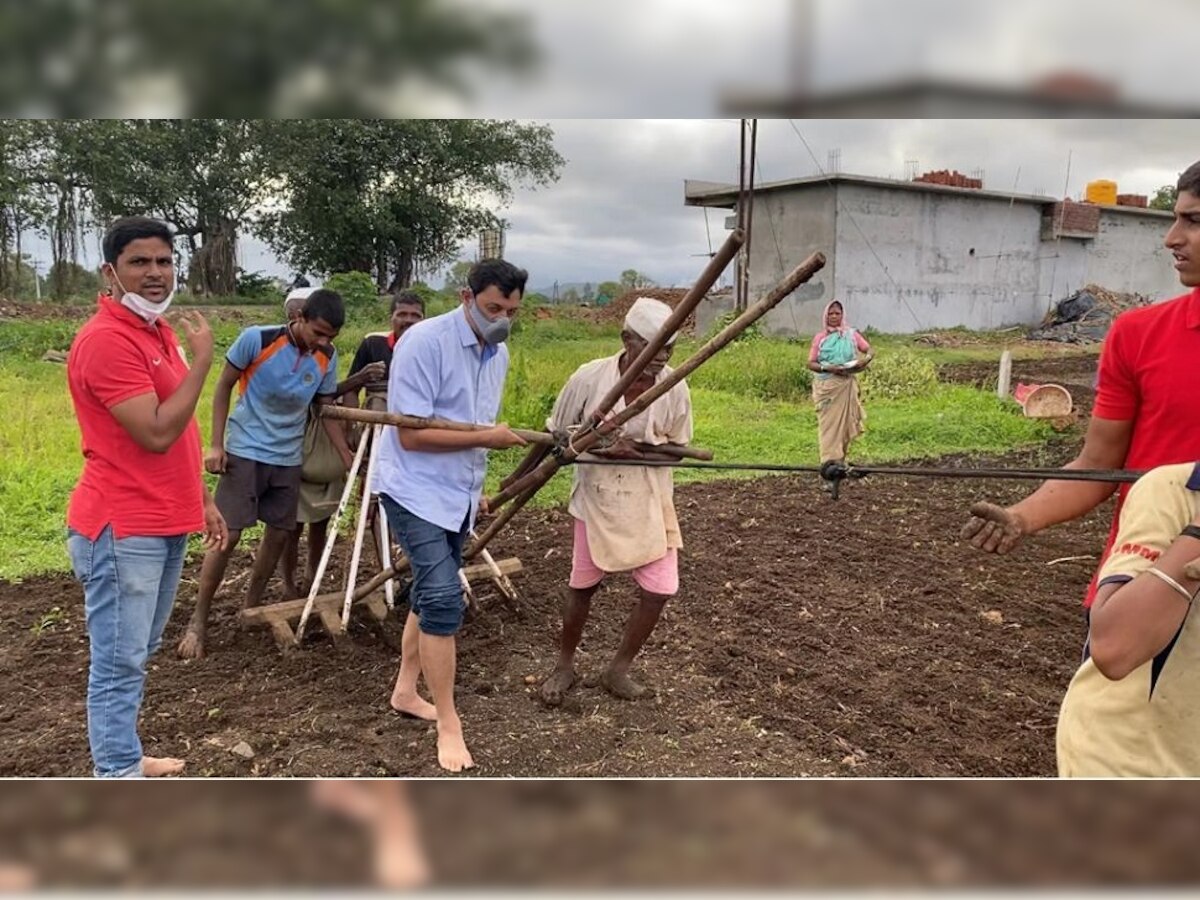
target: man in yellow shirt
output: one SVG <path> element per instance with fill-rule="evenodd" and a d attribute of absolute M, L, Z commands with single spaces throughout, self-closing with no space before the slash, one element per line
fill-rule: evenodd
<path fill-rule="evenodd" d="M 1099 589 L 1091 610 L 1085 659 L 1070 683 L 1060 713 L 1057 732 L 1058 770 L 1062 777 L 1200 777 L 1200 626 L 1191 621 L 1192 599 L 1200 589 L 1200 579 L 1187 576 L 1185 566 L 1200 556 L 1200 464 L 1188 463 L 1154 468 L 1133 486 L 1122 508 L 1114 547 L 1099 573 Z"/>

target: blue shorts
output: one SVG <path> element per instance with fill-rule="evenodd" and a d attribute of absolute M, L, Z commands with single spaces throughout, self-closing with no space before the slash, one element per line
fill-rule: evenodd
<path fill-rule="evenodd" d="M 469 514 L 458 533 L 448 531 L 413 514 L 384 493 L 380 497 L 393 536 L 410 561 L 413 577 L 413 585 L 410 598 L 412 612 L 418 616 L 420 629 L 423 633 L 439 636 L 452 636 L 461 628 L 466 604 L 459 576 L 462 565 L 462 550 L 469 528 Z"/>

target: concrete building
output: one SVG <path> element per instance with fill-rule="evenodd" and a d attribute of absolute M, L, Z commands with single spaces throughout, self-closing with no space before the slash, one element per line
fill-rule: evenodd
<path fill-rule="evenodd" d="M 766 332 L 783 336 L 810 335 L 820 326 L 822 308 L 832 297 L 844 301 L 851 324 L 898 334 L 961 326 L 978 330 L 1037 324 L 1054 303 L 1088 283 L 1163 299 L 1182 292 L 1163 242 L 1172 214 L 1139 207 L 1062 203 L 1055 198 L 843 174 L 832 174 L 762 184 L 755 187 L 749 267 L 751 299 L 760 296 L 815 249 L 827 254 L 827 267 L 763 320 Z M 734 210 L 738 194 L 736 185 L 686 180 L 685 205 Z M 698 328 L 703 332 L 718 315 L 732 308 L 732 299 L 717 299 L 698 309 Z"/>

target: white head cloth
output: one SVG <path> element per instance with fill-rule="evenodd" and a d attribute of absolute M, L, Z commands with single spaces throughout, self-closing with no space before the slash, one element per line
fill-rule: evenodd
<path fill-rule="evenodd" d="M 639 297 L 631 306 L 624 320 L 625 329 L 634 332 L 647 341 L 652 340 L 672 313 L 672 309 L 669 305 L 662 301 L 646 297 Z M 674 334 L 668 342 L 672 344 L 675 338 Z"/>
<path fill-rule="evenodd" d="M 284 301 L 284 306 L 285 310 L 292 301 L 297 300 L 305 301 L 318 289 L 310 287 L 299 287 L 291 290 L 286 297 Z"/>

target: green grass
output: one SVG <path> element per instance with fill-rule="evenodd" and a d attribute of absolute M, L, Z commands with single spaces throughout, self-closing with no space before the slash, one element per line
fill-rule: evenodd
<path fill-rule="evenodd" d="M 0 578 L 13 579 L 39 572 L 66 570 L 64 510 L 81 466 L 78 431 L 66 386 L 64 366 L 40 361 L 47 349 L 66 349 L 80 322 L 5 322 L 0 323 L 0 386 L 9 414 L 0 418 Z M 871 336 L 879 352 L 874 373 L 876 394 L 867 402 L 867 434 L 854 446 L 853 459 L 876 463 L 970 451 L 999 451 L 1047 440 L 1048 428 L 1020 416 L 1015 405 L 968 387 L 938 384 L 925 360 L 938 360 L 941 353 L 905 337 Z M 810 398 L 805 343 L 758 340 L 735 343 L 689 378 L 694 404 L 697 444 L 713 449 L 720 461 L 816 464 L 818 432 Z M 521 321 L 511 342 L 512 360 L 501 416 L 513 426 L 541 428 L 561 385 L 580 364 L 619 350 L 619 327 L 530 317 Z M 239 307 L 212 317 L 219 359 L 246 324 L 278 322 L 278 310 L 264 307 Z M 342 376 L 363 334 L 383 328 L 385 323 L 353 319 L 338 338 Z M 562 472 L 537 496 L 539 506 L 564 502 L 570 490 L 570 472 Z M 494 454 L 488 487 L 513 468 L 523 451 Z M 206 441 L 211 421 L 211 389 L 216 379 L 211 375 L 197 414 Z M 680 472 L 678 482 L 754 476 L 750 473 Z M 700 342 L 681 339 L 674 360 L 685 359 Z M 991 359 L 1002 344 L 992 344 Z"/>

